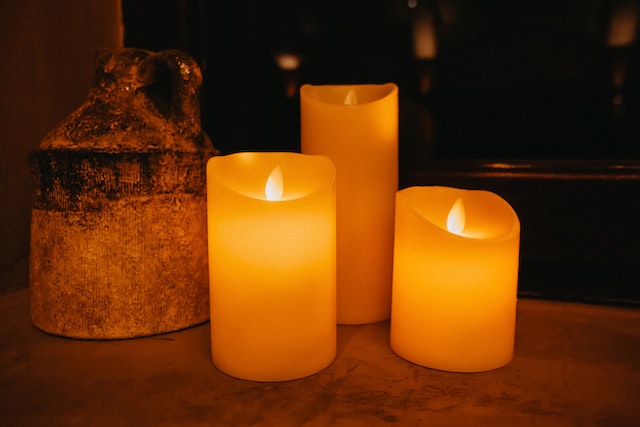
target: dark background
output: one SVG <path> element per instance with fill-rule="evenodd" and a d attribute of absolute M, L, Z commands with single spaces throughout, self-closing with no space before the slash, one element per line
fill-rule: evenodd
<path fill-rule="evenodd" d="M 123 0 L 126 46 L 160 50 L 174 47 L 188 52 L 200 63 L 204 74 L 202 123 L 217 147 L 224 152 L 244 150 L 296 150 L 299 146 L 299 98 L 286 95 L 287 80 L 297 85 L 305 83 L 374 83 L 395 82 L 400 88 L 401 127 L 400 142 L 404 161 L 418 167 L 422 158 L 640 158 L 640 96 L 638 28 L 627 46 L 610 46 L 609 33 L 616 20 L 616 9 L 638 18 L 638 1 L 566 0 L 513 1 L 431 0 L 344 0 L 207 1 L 203 0 Z M 432 59 L 415 58 L 411 28 L 420 13 L 432 18 L 438 54 Z M 285 52 L 295 53 L 301 60 L 298 70 L 285 72 L 276 65 L 275 55 Z"/>
<path fill-rule="evenodd" d="M 503 196 L 514 208 L 522 221 L 519 296 L 640 306 L 640 177 L 640 53 L 637 24 L 624 43 L 617 43 L 609 34 L 624 22 L 637 22 L 640 12 L 640 0 L 541 0 L 535 1 L 409 0 L 281 1 L 123 0 L 125 46 L 157 50 L 176 48 L 189 52 L 203 69 L 202 121 L 205 129 L 223 154 L 243 150 L 299 150 L 299 89 L 300 84 L 397 83 L 400 97 L 400 185 L 437 185 L 486 189 Z M 434 30 L 436 55 L 426 59 L 415 56 L 412 27 L 421 17 L 428 16 Z M 301 62 L 296 70 L 282 70 L 275 60 L 280 53 L 295 53 Z"/>

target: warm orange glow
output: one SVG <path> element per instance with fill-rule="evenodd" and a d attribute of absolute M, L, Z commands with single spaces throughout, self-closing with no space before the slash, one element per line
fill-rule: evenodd
<path fill-rule="evenodd" d="M 382 84 L 340 85 L 303 85 L 300 90 L 301 130 L 301 149 L 303 153 L 324 155 L 330 158 L 336 166 L 337 228 L 337 298 L 338 324 L 360 324 L 378 322 L 389 318 L 390 310 L 393 245 L 393 226 L 395 195 L 398 189 L 398 87 L 394 83 Z"/>
<path fill-rule="evenodd" d="M 276 55 L 275 58 L 276 64 L 283 70 L 288 71 L 292 71 L 298 69 L 300 65 L 301 59 L 299 55 L 295 53 L 289 52 L 284 52 Z"/>
<path fill-rule="evenodd" d="M 328 158 L 294 153 L 237 153 L 225 156 L 214 156 L 207 162 L 207 194 L 211 324 L 211 345 L 213 362 L 221 371 L 239 378 L 262 381 L 282 381 L 308 376 L 328 366 L 334 359 L 336 350 L 335 279 L 336 250 L 335 207 L 335 170 Z M 282 193 L 282 170 L 287 177 L 286 192 Z M 263 187 L 266 196 L 279 202 L 268 201 L 262 193 Z M 270 173 L 265 187 L 265 177 Z"/>
<path fill-rule="evenodd" d="M 391 330 L 391 347 L 399 356 L 418 364 L 446 371 L 473 372 L 494 369 L 507 364 L 513 357 L 517 291 L 520 225 L 516 214 L 506 201 L 492 192 L 433 186 L 429 187 L 411 187 L 397 192 L 396 203 Z M 456 227 L 467 238 L 459 238 L 450 230 Z"/>
<path fill-rule="evenodd" d="M 466 222 L 464 205 L 462 199 L 458 198 L 452 207 L 447 218 L 446 226 L 448 231 L 455 234 L 462 235 Z"/>
<path fill-rule="evenodd" d="M 436 57 L 437 53 L 437 43 L 435 21 L 432 11 L 426 8 L 424 9 L 416 8 L 413 23 L 412 21 L 413 44 L 414 56 L 419 59 L 432 59 Z"/>
<path fill-rule="evenodd" d="M 640 13 L 640 2 L 637 0 L 619 0 L 614 7 L 610 24 L 609 33 L 607 39 L 607 45 L 614 47 L 622 47 L 632 45 L 634 41 L 638 24 L 638 17 Z"/>
<path fill-rule="evenodd" d="M 277 165 L 272 171 L 267 180 L 265 186 L 265 196 L 267 200 L 272 201 L 277 201 L 281 200 L 283 195 L 284 185 L 282 171 L 280 165 Z"/>

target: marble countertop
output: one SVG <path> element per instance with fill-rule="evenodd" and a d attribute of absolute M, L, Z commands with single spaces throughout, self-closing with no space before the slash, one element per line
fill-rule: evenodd
<path fill-rule="evenodd" d="M 640 315 L 637 309 L 524 299 L 518 301 L 515 356 L 510 364 L 494 371 L 469 374 L 441 372 L 418 366 L 397 357 L 389 348 L 389 322 L 358 326 L 338 326 L 338 357 L 328 368 L 310 377 L 281 383 L 260 383 L 231 378 L 215 368 L 210 359 L 208 323 L 177 332 L 152 337 L 113 341 L 85 341 L 50 336 L 36 329 L 30 321 L 28 289 L 0 296 L 0 425 L 15 426 L 315 426 L 505 426 L 636 426 L 640 417 Z"/>

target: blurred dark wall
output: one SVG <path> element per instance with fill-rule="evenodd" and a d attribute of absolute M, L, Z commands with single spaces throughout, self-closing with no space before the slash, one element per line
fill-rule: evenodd
<path fill-rule="evenodd" d="M 421 160 L 431 157 L 506 158 L 636 158 L 640 156 L 640 54 L 637 22 L 640 11 L 639 0 L 528 1 L 416 0 L 348 0 L 342 1 L 298 0 L 208 2 L 203 0 L 123 0 L 126 46 L 154 49 L 178 48 L 187 51 L 199 61 L 204 70 L 203 123 L 218 148 L 225 152 L 244 150 L 296 150 L 299 146 L 299 100 L 295 88 L 304 83 L 379 83 L 393 81 L 400 87 L 401 155 L 408 167 L 420 168 Z M 415 53 L 414 29 L 419 21 L 429 27 L 419 40 L 433 36 L 435 50 L 421 56 Z M 301 63 L 296 70 L 284 70 L 275 62 L 278 54 L 296 54 Z"/>

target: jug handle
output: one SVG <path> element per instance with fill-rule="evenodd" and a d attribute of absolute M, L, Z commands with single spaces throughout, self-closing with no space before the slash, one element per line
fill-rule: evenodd
<path fill-rule="evenodd" d="M 156 106 L 162 115 L 172 122 L 179 134 L 192 139 L 200 145 L 205 144 L 206 135 L 202 132 L 200 106 L 200 93 L 202 81 L 202 73 L 195 60 L 185 53 L 179 50 L 164 50 L 150 55 L 141 63 L 138 71 L 140 83 L 147 96 Z"/>

